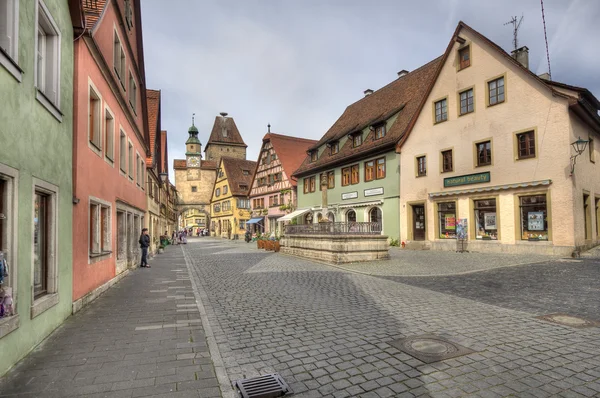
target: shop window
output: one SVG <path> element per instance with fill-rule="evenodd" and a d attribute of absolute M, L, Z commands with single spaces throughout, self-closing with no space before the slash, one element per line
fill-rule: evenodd
<path fill-rule="evenodd" d="M 330 144 L 330 155 L 333 155 L 338 153 L 339 151 L 339 142 L 337 141 Z"/>
<path fill-rule="evenodd" d="M 505 98 L 504 83 L 504 77 L 502 77 L 488 82 L 488 101 L 489 105 L 493 105 L 504 102 Z"/>
<path fill-rule="evenodd" d="M 427 171 L 426 156 L 419 156 L 416 158 L 417 168 L 417 176 L 425 176 L 427 175 Z"/>
<path fill-rule="evenodd" d="M 386 134 L 386 128 L 385 124 L 383 124 L 376 127 L 375 128 L 375 139 L 379 139 L 383 138 Z"/>
<path fill-rule="evenodd" d="M 356 222 L 356 212 L 353 210 L 348 210 L 346 214 L 346 221 L 349 222 Z"/>
<path fill-rule="evenodd" d="M 89 86 L 89 96 L 88 113 L 89 111 L 88 130 L 89 140 L 96 148 L 101 149 L 102 147 L 101 124 L 101 102 L 100 98 L 93 88 Z"/>
<path fill-rule="evenodd" d="M 12 309 L 9 314 L 5 308 L 5 320 L 9 316 L 16 313 L 17 307 L 16 303 L 17 297 L 15 270 L 16 265 L 14 255 L 15 251 L 15 223 L 17 219 L 15 211 L 16 194 L 14 182 L 18 175 L 17 171 L 0 164 L 0 287 L 6 292 L 11 288 L 13 300 Z M 0 328 L 0 338 L 16 328 L 17 325 L 7 327 L 2 322 L 4 319 L 0 319 L 0 324 L 3 324 Z M 8 275 L 4 273 L 4 266 L 8 266 Z"/>
<path fill-rule="evenodd" d="M 111 250 L 111 238 L 110 240 L 111 232 L 111 210 L 109 206 L 92 202 L 90 205 L 90 213 L 89 224 L 90 228 L 89 237 L 89 250 L 90 256 L 105 253 L 109 253 Z"/>
<path fill-rule="evenodd" d="M 358 147 L 362 145 L 362 133 L 357 133 L 352 136 L 353 143 L 353 147 Z"/>
<path fill-rule="evenodd" d="M 376 172 L 376 179 L 381 179 L 385 178 L 386 174 L 386 163 L 385 158 L 380 158 L 376 160 L 377 167 Z"/>
<path fill-rule="evenodd" d="M 442 172 L 449 172 L 453 171 L 453 151 L 451 150 L 446 150 L 441 152 L 442 162 Z"/>
<path fill-rule="evenodd" d="M 34 317 L 45 311 L 48 307 L 46 304 L 38 306 L 35 300 L 44 296 L 56 293 L 57 287 L 58 271 L 56 257 L 56 223 L 58 218 L 56 212 L 57 207 L 56 202 L 58 188 L 41 180 L 34 179 L 35 188 L 33 198 L 33 230 L 32 249 L 33 259 L 32 263 L 33 269 L 33 295 L 34 301 L 31 314 Z M 50 302 L 58 303 L 58 296 L 55 295 Z"/>
<path fill-rule="evenodd" d="M 516 135 L 518 148 L 517 149 L 517 155 L 518 159 L 522 159 L 531 158 L 536 156 L 535 145 L 535 131 L 528 131 L 526 132 L 520 133 Z"/>
<path fill-rule="evenodd" d="M 351 167 L 351 184 L 358 184 L 359 182 L 359 165 L 357 164 L 352 166 Z"/>
<path fill-rule="evenodd" d="M 365 180 L 366 182 L 374 180 L 375 174 L 375 162 L 373 161 L 372 161 L 365 162 L 364 166 L 365 170 Z"/>
<path fill-rule="evenodd" d="M 351 177 L 351 168 L 349 167 L 347 167 L 342 169 L 342 186 L 345 186 L 350 185 Z"/>
<path fill-rule="evenodd" d="M 112 162 L 114 158 L 114 118 L 108 109 L 105 109 L 105 121 L 104 125 L 105 145 L 105 157 Z"/>
<path fill-rule="evenodd" d="M 486 199 L 484 200 L 474 200 L 474 210 L 476 233 L 476 239 L 491 240 L 497 240 L 498 236 L 496 199 Z"/>
<path fill-rule="evenodd" d="M 470 46 L 467 46 L 462 48 L 458 50 L 459 60 L 459 70 L 461 70 L 465 68 L 470 66 Z"/>
<path fill-rule="evenodd" d="M 437 204 L 438 214 L 438 220 L 439 238 L 444 239 L 456 239 L 456 202 L 443 202 Z"/>
<path fill-rule="evenodd" d="M 448 119 L 447 108 L 447 99 L 443 99 L 436 102 L 435 103 L 435 123 L 439 123 L 447 120 Z"/>
<path fill-rule="evenodd" d="M 462 115 L 470 113 L 474 111 L 474 94 L 473 89 L 469 89 L 464 91 L 459 94 L 460 100 L 460 115 Z"/>
<path fill-rule="evenodd" d="M 485 141 L 476 144 L 477 160 L 477 166 L 484 166 L 491 165 L 492 161 L 491 141 Z"/>
<path fill-rule="evenodd" d="M 521 239 L 524 240 L 536 241 L 541 240 L 548 240 L 548 219 L 546 195 L 541 195 L 521 196 L 519 199 L 520 207 L 521 229 Z"/>

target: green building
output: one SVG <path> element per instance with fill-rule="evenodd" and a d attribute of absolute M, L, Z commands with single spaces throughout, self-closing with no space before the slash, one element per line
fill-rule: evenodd
<path fill-rule="evenodd" d="M 295 214 L 299 223 L 315 223 L 326 220 L 336 222 L 375 222 L 381 224 L 383 234 L 392 239 L 400 239 L 400 154 L 396 152 L 397 146 L 418 115 L 420 105 L 428 87 L 432 83 L 439 61 L 435 60 L 411 72 L 401 71 L 395 81 L 376 91 L 366 89 L 364 98 L 349 106 L 322 138 L 308 150 L 306 159 L 293 175 L 298 179 L 298 209 Z"/>
<path fill-rule="evenodd" d="M 82 26 L 78 5 L 74 2 L 72 11 L 76 21 L 72 21 L 69 3 L 63 0 L 5 0 L 0 2 L 0 14 L 6 23 L 0 24 L 0 129 L 0 249 L 9 266 L 7 274 L 3 275 L 0 291 L 6 310 L 0 320 L 0 375 L 5 373 L 64 321 L 71 314 L 72 296 L 72 208 L 74 199 L 72 194 L 73 84 L 73 52 L 74 26 Z M 12 312 L 9 304 L 12 299 Z"/>

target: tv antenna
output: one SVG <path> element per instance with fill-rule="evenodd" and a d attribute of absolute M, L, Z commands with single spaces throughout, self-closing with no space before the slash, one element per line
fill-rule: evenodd
<path fill-rule="evenodd" d="M 523 20 L 523 16 L 522 15 L 520 19 L 517 19 L 517 16 L 515 16 L 508 22 L 503 24 L 506 25 L 504 26 L 511 24 L 513 25 L 513 30 L 514 30 L 513 34 L 514 36 L 513 40 L 514 50 L 517 50 L 518 46 L 518 31 Z"/>

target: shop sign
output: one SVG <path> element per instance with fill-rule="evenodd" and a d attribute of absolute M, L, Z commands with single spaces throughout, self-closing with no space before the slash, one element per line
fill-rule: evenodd
<path fill-rule="evenodd" d="M 364 190 L 364 195 L 365 197 L 369 196 L 373 196 L 380 195 L 384 193 L 384 188 L 382 187 L 378 187 L 380 188 L 376 188 L 368 189 Z"/>
<path fill-rule="evenodd" d="M 456 229 L 457 239 L 461 240 L 465 240 L 467 239 L 468 223 L 466 218 L 464 219 L 459 219 Z"/>
<path fill-rule="evenodd" d="M 444 187 L 452 187 L 456 186 L 473 184 L 490 182 L 491 178 L 490 177 L 490 172 L 484 172 L 482 173 L 473 174 L 467 175 L 454 177 L 444 178 Z"/>
<path fill-rule="evenodd" d="M 456 221 L 455 214 L 445 214 L 445 229 L 448 230 L 455 230 L 456 228 Z"/>
<path fill-rule="evenodd" d="M 533 231 L 544 231 L 544 212 L 528 212 L 528 230 Z"/>
<path fill-rule="evenodd" d="M 359 192 L 356 191 L 352 192 L 342 193 L 341 196 L 342 200 L 346 200 L 351 199 L 358 198 L 358 193 Z"/>

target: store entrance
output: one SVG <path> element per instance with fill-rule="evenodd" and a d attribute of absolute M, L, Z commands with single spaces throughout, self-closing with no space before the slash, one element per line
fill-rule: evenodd
<path fill-rule="evenodd" d="M 413 215 L 412 214 L 413 222 L 413 240 L 417 241 L 421 241 L 425 240 L 425 210 L 424 205 L 412 205 Z"/>

